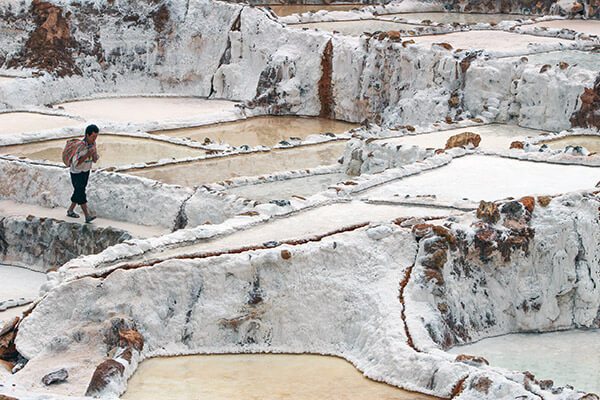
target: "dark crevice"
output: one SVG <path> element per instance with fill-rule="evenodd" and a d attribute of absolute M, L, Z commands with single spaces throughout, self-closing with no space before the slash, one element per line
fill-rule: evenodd
<path fill-rule="evenodd" d="M 405 332 L 407 339 L 407 343 L 411 348 L 417 352 L 422 352 L 415 347 L 406 319 L 406 313 L 405 315 L 406 308 L 404 294 L 407 285 L 410 279 L 411 275 L 414 265 L 412 265 L 406 269 L 404 278 L 400 283 L 399 296 L 399 300 L 402 306 L 401 318 L 402 318 L 404 325 Z"/>
<path fill-rule="evenodd" d="M 324 49 L 321 61 L 321 70 L 322 74 L 318 84 L 318 90 L 321 107 L 320 112 L 320 117 L 327 118 L 333 118 L 333 108 L 334 104 L 332 83 L 333 61 L 333 46 L 331 38 L 327 43 Z"/>

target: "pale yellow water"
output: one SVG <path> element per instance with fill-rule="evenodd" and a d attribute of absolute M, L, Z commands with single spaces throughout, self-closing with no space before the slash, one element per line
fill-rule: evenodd
<path fill-rule="evenodd" d="M 184 186 L 194 186 L 221 181 L 235 177 L 260 175 L 282 171 L 313 168 L 318 166 L 334 164 L 341 156 L 346 145 L 345 141 L 338 141 L 289 149 L 277 149 L 267 152 L 261 152 L 224 157 L 159 167 L 153 167 L 128 171 L 127 173 L 160 181 L 166 183 Z"/>
<path fill-rule="evenodd" d="M 330 32 L 336 31 L 342 34 L 352 36 L 359 36 L 366 32 L 371 33 L 377 31 L 395 31 L 404 30 L 406 31 L 418 29 L 418 25 L 412 25 L 397 23 L 396 22 L 370 19 L 372 20 L 348 21 L 326 22 L 307 23 L 290 25 L 290 27 L 299 29 L 302 28 L 317 29 Z"/>
<path fill-rule="evenodd" d="M 549 141 L 543 142 L 553 149 L 559 149 L 561 150 L 570 145 L 573 146 L 582 146 L 591 152 L 600 152 L 600 136 L 595 136 L 579 135 L 577 136 L 571 136 L 560 139 Z"/>
<path fill-rule="evenodd" d="M 128 400 L 166 399 L 181 400 L 193 399 L 230 400 L 266 400 L 271 399 L 310 400 L 340 399 L 365 400 L 415 400 L 434 399 L 434 397 L 412 392 L 408 392 L 392 386 L 372 381 L 365 377 L 348 362 L 335 357 L 308 355 L 246 354 L 248 355 L 208 355 L 164 358 L 157 358 L 144 361 L 130 380 L 127 392 L 120 398 Z"/>
<path fill-rule="evenodd" d="M 98 163 L 94 164 L 95 168 L 100 168 L 137 163 L 143 163 L 173 158 L 197 157 L 206 154 L 204 150 L 191 148 L 186 146 L 173 144 L 150 139 L 139 138 L 116 135 L 101 134 L 96 141 L 100 158 Z M 25 144 L 0 147 L 0 154 L 10 154 L 36 160 L 46 160 L 62 163 L 62 152 L 67 139 L 61 139 Z"/>
<path fill-rule="evenodd" d="M 223 142 L 235 146 L 245 145 L 254 146 L 260 145 L 272 146 L 283 140 L 287 140 L 291 137 L 297 137 L 303 139 L 312 134 L 325 133 L 341 133 L 358 126 L 355 124 L 322 118 L 313 118 L 290 116 L 262 116 L 239 121 L 188 128 L 151 132 L 158 134 L 180 137 L 186 137 L 196 141 L 203 142 L 206 137 L 215 142 Z"/>
<path fill-rule="evenodd" d="M 508 150 L 512 141 L 522 140 L 526 137 L 540 135 L 543 131 L 524 128 L 514 125 L 491 124 L 489 125 L 479 126 L 455 129 L 415 135 L 409 135 L 397 138 L 385 139 L 378 140 L 378 142 L 407 146 L 413 145 L 422 147 L 435 149 L 444 148 L 449 137 L 465 132 L 470 132 L 475 133 L 481 136 L 481 140 L 479 148 L 486 150 Z"/>
<path fill-rule="evenodd" d="M 0 113 L 0 135 L 4 135 L 18 133 L 33 133 L 46 130 L 61 128 L 82 124 L 82 122 L 69 118 L 58 116 L 54 116 L 36 113 L 20 112 L 11 112 L 9 113 Z"/>
<path fill-rule="evenodd" d="M 533 26 L 541 27 L 545 27 L 555 29 L 562 29 L 564 28 L 574 30 L 574 31 L 587 33 L 589 34 L 600 35 L 600 21 L 594 20 L 556 20 L 552 21 L 545 21 L 534 24 Z"/>
<path fill-rule="evenodd" d="M 128 123 L 152 123 L 193 119 L 216 120 L 220 117 L 230 117 L 236 114 L 235 102 L 219 100 L 209 100 L 198 98 L 168 97 L 124 97 L 120 98 L 110 98 L 78 101 L 59 104 L 67 113 L 78 116 L 89 121 L 110 121 Z"/>
<path fill-rule="evenodd" d="M 477 31 L 473 31 L 449 33 L 450 34 L 420 36 L 411 38 L 417 43 L 430 45 L 434 43 L 449 43 L 453 48 L 470 49 L 468 48 L 483 49 L 494 51 L 523 51 L 528 50 L 528 45 L 532 43 L 547 44 L 556 44 L 560 43 L 567 44 L 574 43 L 570 40 L 521 34 L 498 31 Z"/>
<path fill-rule="evenodd" d="M 310 11 L 315 12 L 322 10 L 331 11 L 348 11 L 354 9 L 358 9 L 365 6 L 361 4 L 346 4 L 332 5 L 318 4 L 316 5 L 271 5 L 269 6 L 277 15 L 281 17 L 299 13 L 305 13 Z"/>
<path fill-rule="evenodd" d="M 424 12 L 422 13 L 406 13 L 388 14 L 380 16 L 380 18 L 385 19 L 402 18 L 406 20 L 413 20 L 420 21 L 427 20 L 438 23 L 458 23 L 465 24 L 488 23 L 498 23 L 504 20 L 512 20 L 528 18 L 527 16 L 515 14 L 485 14 L 446 12 Z"/>

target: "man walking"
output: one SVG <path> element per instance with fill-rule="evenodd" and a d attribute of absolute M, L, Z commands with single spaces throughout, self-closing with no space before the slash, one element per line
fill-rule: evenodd
<path fill-rule="evenodd" d="M 71 200 L 71 204 L 67 212 L 67 217 L 79 218 L 79 216 L 74 210 L 76 205 L 80 205 L 85 217 L 85 222 L 89 223 L 96 219 L 96 216 L 91 215 L 87 206 L 86 188 L 88 181 L 91 168 L 93 162 L 97 162 L 99 158 L 96 147 L 96 139 L 100 130 L 97 126 L 92 124 L 86 127 L 84 139 L 79 144 L 73 156 L 70 167 L 70 172 L 71 180 L 74 190 Z"/>

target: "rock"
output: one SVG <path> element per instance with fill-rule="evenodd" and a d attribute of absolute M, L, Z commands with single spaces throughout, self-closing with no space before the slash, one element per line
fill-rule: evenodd
<path fill-rule="evenodd" d="M 19 399 L 12 397 L 6 395 L 0 394 L 0 400 L 19 400 Z"/>
<path fill-rule="evenodd" d="M 550 203 L 552 199 L 550 196 L 539 196 L 537 199 L 539 204 L 543 207 L 547 207 Z"/>
<path fill-rule="evenodd" d="M 133 329 L 129 329 L 127 330 L 123 330 L 119 331 L 119 335 L 120 339 L 119 344 L 120 347 L 131 347 L 139 352 L 143 350 L 144 345 L 144 341 L 143 337 L 137 330 Z"/>
<path fill-rule="evenodd" d="M 291 204 L 289 200 L 270 200 L 269 203 L 274 204 L 278 206 L 283 207 L 290 206 Z"/>
<path fill-rule="evenodd" d="M 93 375 L 86 391 L 85 396 L 95 396 L 100 395 L 112 379 L 122 377 L 125 369 L 122 364 L 112 359 L 108 359 L 98 365 Z"/>
<path fill-rule="evenodd" d="M 288 250 L 282 250 L 281 253 L 281 257 L 286 260 L 290 259 L 291 257 L 292 256 L 290 251 Z"/>
<path fill-rule="evenodd" d="M 68 371 L 64 368 L 61 369 L 53 372 L 52 372 L 46 375 L 42 378 L 42 382 L 47 386 L 58 383 L 61 383 L 67 380 L 68 376 Z"/>
<path fill-rule="evenodd" d="M 249 210 L 251 211 L 248 211 L 238 214 L 240 216 L 256 216 L 260 214 L 256 211 Z"/>
<path fill-rule="evenodd" d="M 389 40 L 395 42 L 399 42 L 401 41 L 401 37 L 400 32 L 396 31 L 388 31 L 387 34 L 387 36 Z"/>
<path fill-rule="evenodd" d="M 482 200 L 476 213 L 477 217 L 482 220 L 489 223 L 496 223 L 500 218 L 500 214 L 498 208 L 496 204 L 492 202 L 487 202 Z"/>
<path fill-rule="evenodd" d="M 470 384 L 470 388 L 482 393 L 488 394 L 490 388 L 493 382 L 491 379 L 485 376 L 479 376 L 474 379 Z"/>
<path fill-rule="evenodd" d="M 460 100 L 459 96 L 455 95 L 454 95 L 449 98 L 448 103 L 451 108 L 455 108 L 459 106 L 460 104 Z"/>
<path fill-rule="evenodd" d="M 402 46 L 405 47 L 406 47 L 411 44 L 415 44 L 415 41 L 411 39 L 410 40 L 406 40 L 402 42 Z"/>
<path fill-rule="evenodd" d="M 438 46 L 443 48 L 447 50 L 452 50 L 453 48 L 449 43 L 443 42 L 441 43 L 433 43 L 433 46 Z"/>
<path fill-rule="evenodd" d="M 526 196 L 522 198 L 519 201 L 531 215 L 535 207 L 535 201 L 534 197 L 530 196 Z"/>
<path fill-rule="evenodd" d="M 457 147 L 466 147 L 470 145 L 473 147 L 478 147 L 481 140 L 480 135 L 470 132 L 465 132 L 449 137 L 446 143 L 446 149 Z"/>
<path fill-rule="evenodd" d="M 464 354 L 459 354 L 455 359 L 456 362 L 459 362 L 478 367 L 478 366 L 485 365 L 489 365 L 489 362 L 484 358 L 479 356 L 475 356 Z"/>
<path fill-rule="evenodd" d="M 552 67 L 550 66 L 552 65 L 546 64 L 542 66 L 539 72 L 539 73 L 543 73 L 547 71 Z"/>
<path fill-rule="evenodd" d="M 504 203 L 501 207 L 500 212 L 505 215 L 506 218 L 517 219 L 521 218 L 523 214 L 525 208 L 523 204 L 518 201 L 509 201 L 511 202 Z"/>
<path fill-rule="evenodd" d="M 542 390 L 550 390 L 554 385 L 554 384 L 553 380 L 540 380 L 538 383 L 538 384 Z"/>
<path fill-rule="evenodd" d="M 412 231 L 416 239 L 418 240 L 432 233 L 432 229 L 433 225 L 424 223 L 419 223 L 421 224 L 416 224 L 412 226 Z"/>
<path fill-rule="evenodd" d="M 512 141 L 509 148 L 512 149 L 524 149 L 524 142 L 520 141 Z"/>
<path fill-rule="evenodd" d="M 559 64 L 559 68 L 562 70 L 564 70 L 568 68 L 569 66 L 569 64 L 563 61 L 560 61 Z"/>

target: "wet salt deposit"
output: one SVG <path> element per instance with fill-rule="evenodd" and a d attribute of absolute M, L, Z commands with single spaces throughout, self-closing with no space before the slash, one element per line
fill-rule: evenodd
<path fill-rule="evenodd" d="M 192 157 L 196 157 L 206 154 L 204 150 L 168 143 L 162 141 L 118 135 L 102 134 L 97 141 L 98 151 L 100 155 L 99 161 L 95 164 L 95 168 L 101 168 L 139 163 L 153 162 L 163 159 L 170 159 Z M 67 139 L 61 139 L 10 146 L 0 147 L 0 154 L 10 154 L 25 157 L 34 160 L 45 160 L 62 163 L 62 152 Z"/>
<path fill-rule="evenodd" d="M 379 141 L 395 145 L 399 145 L 408 146 L 413 145 L 422 147 L 435 149 L 444 148 L 449 137 L 455 135 L 465 132 L 473 132 L 481 136 L 480 148 L 486 150 L 508 150 L 512 141 L 521 140 L 527 137 L 534 137 L 540 135 L 542 131 L 524 128 L 514 125 L 491 124 L 489 125 L 479 126 L 447 130 L 424 134 L 412 135 L 389 139 L 382 139 Z"/>
<path fill-rule="evenodd" d="M 157 180 L 162 182 L 184 186 L 194 186 L 226 180 L 236 177 L 261 175 L 281 171 L 312 168 L 317 166 L 335 164 L 342 154 L 345 146 L 344 140 L 329 143 L 306 146 L 288 149 L 277 149 L 267 152 L 257 152 L 232 156 L 209 159 L 187 163 L 133 170 L 127 172 L 135 175 Z"/>
<path fill-rule="evenodd" d="M 323 174 L 306 177 L 291 179 L 238 187 L 226 190 L 227 193 L 241 197 L 258 201 L 265 202 L 274 199 L 288 199 L 294 196 L 308 197 L 326 189 L 331 185 L 342 181 L 349 178 L 346 174 Z"/>
<path fill-rule="evenodd" d="M 358 126 L 346 122 L 320 118 L 307 118 L 292 116 L 261 116 L 233 122 L 197 127 L 158 131 L 153 133 L 177 137 L 186 137 L 202 143 L 207 138 L 214 142 L 221 142 L 236 146 L 244 145 L 255 146 L 261 145 L 270 147 L 290 138 L 298 138 L 303 139 L 312 134 L 327 133 L 341 133 Z"/>
<path fill-rule="evenodd" d="M 596 393 L 600 393 L 600 330 L 591 330 L 587 331 L 573 330 L 569 331 L 538 334 L 514 334 L 485 339 L 473 344 L 453 348 L 449 351 L 454 354 L 469 354 L 482 356 L 488 360 L 492 366 L 496 366 L 518 371 L 530 371 L 539 379 L 550 379 L 559 385 L 572 385 L 582 390 Z"/>
<path fill-rule="evenodd" d="M 371 20 L 349 21 L 307 23 L 291 25 L 290 26 L 294 28 L 300 28 L 317 29 L 330 32 L 335 31 L 345 35 L 355 36 L 359 36 L 366 32 L 371 33 L 377 31 L 415 30 L 417 26 L 413 25 L 377 20 Z"/>
<path fill-rule="evenodd" d="M 533 24 L 534 27 L 544 27 L 552 29 L 568 29 L 573 30 L 578 32 L 582 32 L 595 35 L 600 35 L 600 21 L 594 20 L 588 20 L 575 19 L 571 20 L 561 20 L 545 21 Z"/>
<path fill-rule="evenodd" d="M 300 14 L 310 12 L 317 12 L 322 10 L 329 11 L 347 11 L 355 9 L 359 9 L 363 6 L 360 4 L 304 4 L 300 5 L 268 5 L 277 15 L 281 17 L 290 15 L 295 14 Z"/>
<path fill-rule="evenodd" d="M 294 399 L 298 400 L 321 399 L 365 399 L 411 400 L 434 399 L 432 397 L 406 391 L 367 379 L 348 362 L 339 358 L 311 355 L 245 354 L 247 355 L 220 355 L 159 358 L 144 361 L 135 375 L 131 378 L 127 392 L 120 398 L 128 400 L 155 398 L 168 399 L 208 398 L 213 400 L 226 399 L 238 400 L 253 399 Z"/>
<path fill-rule="evenodd" d="M 580 135 L 574 135 L 566 137 L 560 139 L 547 141 L 543 142 L 553 149 L 562 150 L 568 146 L 580 146 L 584 147 L 591 152 L 600 153 L 600 136 Z"/>
<path fill-rule="evenodd" d="M 562 44 L 566 45 L 574 42 L 569 40 L 547 37 L 520 34 L 498 31 L 469 31 L 467 32 L 457 32 L 448 34 L 421 36 L 412 38 L 416 43 L 429 45 L 437 43 L 449 43 L 453 48 L 472 49 L 484 49 L 489 51 L 508 52 L 512 52 L 525 51 L 530 49 L 530 44 L 553 44 L 555 45 Z"/>
<path fill-rule="evenodd" d="M 230 101 L 214 100 L 209 100 L 198 98 L 170 97 L 123 97 L 121 98 L 108 98 L 70 102 L 57 105 L 66 112 L 89 121 L 109 121 L 133 124 L 138 123 L 163 123 L 176 120 L 180 121 L 185 120 L 214 122 L 223 119 L 233 119 L 236 114 L 235 103 Z"/>
<path fill-rule="evenodd" d="M 483 200 L 489 201 L 512 197 L 517 198 L 528 195 L 548 195 L 564 193 L 577 190 L 594 188 L 600 176 L 599 168 L 568 165 L 559 165 L 522 161 L 489 156 L 472 155 L 453 160 L 449 165 L 389 183 L 362 193 L 360 197 L 395 199 L 403 199 L 407 196 L 435 195 L 438 201 L 457 202 L 466 199 L 476 202 Z"/>
<path fill-rule="evenodd" d="M 436 23 L 453 24 L 451 23 L 470 24 L 484 23 L 497 24 L 502 21 L 508 20 L 524 19 L 528 19 L 529 17 L 523 15 L 513 14 L 489 14 L 467 13 L 443 12 L 424 12 L 422 13 L 405 13 L 389 14 L 380 16 L 381 19 L 401 19 L 415 21 L 425 21 L 427 20 Z"/>
<path fill-rule="evenodd" d="M 600 70 L 600 52 L 592 51 L 566 50 L 562 51 L 545 52 L 527 55 L 528 63 L 533 64 L 545 64 L 556 65 L 561 62 L 565 62 L 571 66 L 577 66 L 595 71 Z M 518 61 L 522 58 L 520 57 L 510 57 L 504 58 L 505 60 Z"/>
<path fill-rule="evenodd" d="M 19 112 L 11 112 L 9 113 L 0 113 L 0 135 L 4 135 L 18 133 L 34 133 L 42 131 L 67 127 L 82 124 L 82 122 L 77 120 L 60 116 L 56 116 L 37 113 Z"/>

